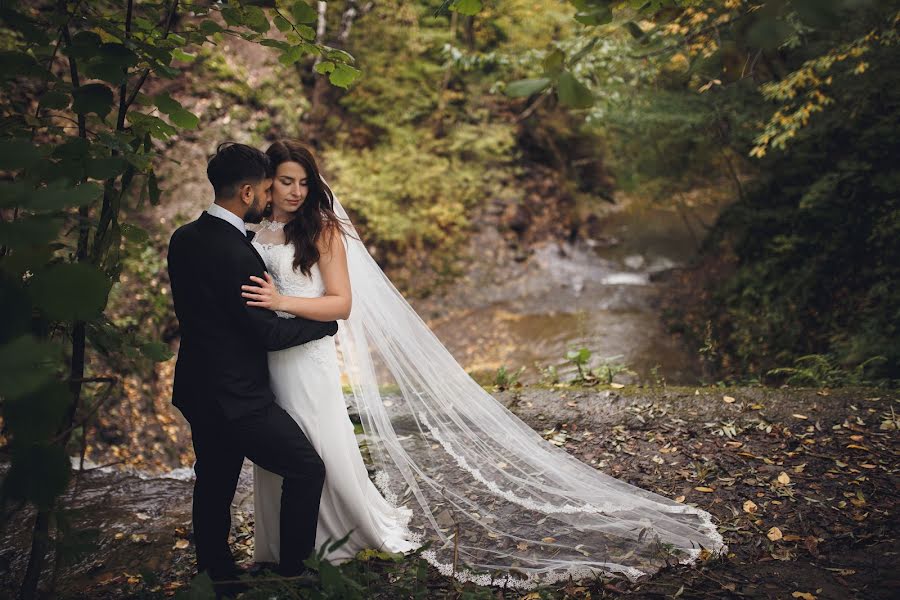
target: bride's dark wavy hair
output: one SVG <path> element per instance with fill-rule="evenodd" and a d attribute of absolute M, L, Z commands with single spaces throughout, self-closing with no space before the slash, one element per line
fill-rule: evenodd
<path fill-rule="evenodd" d="M 308 193 L 301 206 L 290 221 L 284 227 L 286 242 L 293 243 L 295 250 L 293 265 L 295 270 L 299 267 L 303 274 L 310 276 L 310 269 L 320 258 L 320 253 L 316 245 L 324 231 L 333 229 L 342 234 L 347 233 L 340 218 L 334 211 L 334 195 L 328 186 L 323 182 L 314 156 L 311 150 L 301 142 L 293 140 L 277 140 L 265 151 L 271 161 L 272 173 L 284 162 L 296 162 L 303 166 L 307 175 Z"/>

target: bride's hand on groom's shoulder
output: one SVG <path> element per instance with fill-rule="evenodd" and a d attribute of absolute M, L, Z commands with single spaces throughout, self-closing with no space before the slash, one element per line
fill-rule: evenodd
<path fill-rule="evenodd" d="M 283 302 L 284 296 L 278 293 L 273 280 L 269 273 L 264 272 L 265 279 L 254 276 L 250 276 L 250 280 L 256 285 L 242 285 L 242 295 L 247 301 L 248 306 L 260 307 L 275 311 L 279 311 L 283 309 Z"/>

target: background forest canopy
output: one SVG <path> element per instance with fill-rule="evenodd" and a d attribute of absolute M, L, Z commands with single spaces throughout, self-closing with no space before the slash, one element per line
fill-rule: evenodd
<path fill-rule="evenodd" d="M 898 78 L 898 0 L 643 0 L 360 2 L 345 0 L 320 6 L 304 2 L 36 1 L 0 2 L 2 72 L 0 108 L 0 379 L 4 449 L 11 462 L 1 484 L 4 507 L 27 502 L 39 508 L 26 586 L 36 586 L 58 497 L 70 479 L 69 455 L 83 451 L 91 424 L 120 395 L 124 373 L 146 372 L 148 362 L 171 358 L 172 317 L 160 271 L 167 232 L 149 217 L 184 168 L 172 150 L 187 139 L 211 148 L 216 125 L 252 116 L 243 141 L 260 145 L 276 137 L 303 137 L 317 147 L 336 188 L 379 259 L 402 289 L 424 295 L 459 274 L 468 235 L 489 198 L 523 198 L 533 173 L 552 178 L 556 200 L 571 211 L 576 234 L 580 218 L 618 189 L 641 190 L 667 203 L 714 175 L 730 179 L 736 199 L 710 231 L 688 289 L 700 291 L 669 317 L 720 375 L 742 380 L 774 376 L 805 384 L 892 382 L 900 378 L 900 248 Z M 268 79 L 234 71 L 221 48 L 236 39 L 258 45 L 272 68 Z"/>

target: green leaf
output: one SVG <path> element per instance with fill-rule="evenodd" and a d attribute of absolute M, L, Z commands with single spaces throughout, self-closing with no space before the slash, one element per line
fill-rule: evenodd
<path fill-rule="evenodd" d="M 550 85 L 552 80 L 548 78 L 539 78 L 535 79 L 525 79 L 512 82 L 507 85 L 505 89 L 505 94 L 510 97 L 528 97 L 545 89 Z"/>
<path fill-rule="evenodd" d="M 298 0 L 292 5 L 291 13 L 297 23 L 313 23 L 317 21 L 318 16 L 317 11 L 304 1 L 302 0 Z"/>
<path fill-rule="evenodd" d="M 33 503 L 41 510 L 47 510 L 52 506 L 55 500 L 67 487 L 71 469 L 70 461 L 64 449 L 58 445 L 34 444 L 36 445 L 17 446 L 12 453 L 12 465 L 3 482 L 4 493 L 15 499 L 27 500 Z"/>
<path fill-rule="evenodd" d="M 269 31 L 270 27 L 269 21 L 262 9 L 257 6 L 249 5 L 244 8 L 244 23 L 254 31 L 260 33 L 265 33 Z"/>
<path fill-rule="evenodd" d="M 279 31 L 283 33 L 291 30 L 292 26 L 290 22 L 286 19 L 280 15 L 276 15 L 273 19 L 274 24 Z"/>
<path fill-rule="evenodd" d="M 86 165 L 86 173 L 88 177 L 100 180 L 108 179 L 116 177 L 121 174 L 126 170 L 128 163 L 124 157 L 119 156 L 109 157 L 90 159 Z"/>
<path fill-rule="evenodd" d="M 200 23 L 199 28 L 201 32 L 207 35 L 212 35 L 219 32 L 223 31 L 223 28 L 219 24 L 214 21 L 210 20 L 205 20 Z"/>
<path fill-rule="evenodd" d="M 221 10 L 221 13 L 227 25 L 232 26 L 238 26 L 243 25 L 242 15 L 239 9 L 232 7 L 226 7 Z"/>
<path fill-rule="evenodd" d="M 575 20 L 585 25 L 592 26 L 600 25 L 610 23 L 613 18 L 613 14 L 611 6 L 605 4 L 601 5 L 595 5 L 585 6 L 586 10 L 583 10 L 576 13 Z"/>
<path fill-rule="evenodd" d="M 171 122 L 177 126 L 186 129 L 196 129 L 199 124 L 199 117 L 184 108 L 168 115 Z"/>
<path fill-rule="evenodd" d="M 562 71 L 565 60 L 565 54 L 557 48 L 554 48 L 544 59 L 542 62 L 542 66 L 544 70 L 544 74 L 548 77 L 555 77 Z"/>
<path fill-rule="evenodd" d="M 41 46 L 49 46 L 51 42 L 46 30 L 45 25 L 21 13 L 15 11 L 7 7 L 2 7 L 0 10 L 0 19 L 5 23 L 7 27 L 23 35 L 24 41 Z"/>
<path fill-rule="evenodd" d="M 141 353 L 146 357 L 156 362 L 163 362 L 171 359 L 174 355 L 168 345 L 160 342 L 149 342 L 141 345 L 140 349 Z"/>
<path fill-rule="evenodd" d="M 29 292 L 34 304 L 49 318 L 63 321 L 70 320 L 90 320 L 100 316 L 106 305 L 109 291 L 112 283 L 106 275 L 92 266 L 84 263 L 63 263 L 51 267 L 35 275 L 29 284 Z"/>
<path fill-rule="evenodd" d="M 331 61 L 320 61 L 315 67 L 316 72 L 321 74 L 325 74 L 330 72 L 335 69 L 335 63 Z"/>
<path fill-rule="evenodd" d="M 301 59 L 303 55 L 303 46 L 298 45 L 291 47 L 279 57 L 279 62 L 285 66 L 289 66 L 295 63 Z"/>
<path fill-rule="evenodd" d="M 127 117 L 128 121 L 133 125 L 138 132 L 142 134 L 147 133 L 155 138 L 164 140 L 173 135 L 179 133 L 176 128 L 155 116 L 148 115 L 134 111 L 130 111 Z"/>
<path fill-rule="evenodd" d="M 177 101 L 171 98 L 171 96 L 167 93 L 163 93 L 155 96 L 154 98 L 154 102 L 161 112 L 168 114 L 183 109 L 182 105 Z"/>
<path fill-rule="evenodd" d="M 150 171 L 148 178 L 148 185 L 151 205 L 155 206 L 159 205 L 161 195 L 161 191 L 158 185 L 157 177 L 155 171 Z"/>
<path fill-rule="evenodd" d="M 17 170 L 30 167 L 42 158 L 37 146 L 29 140 L 12 138 L 9 138 L 0 140 L 0 170 Z"/>
<path fill-rule="evenodd" d="M 562 103 L 573 108 L 587 108 L 593 105 L 594 99 L 590 90 L 576 79 L 570 72 L 564 71 L 559 78 L 557 92 Z"/>
<path fill-rule="evenodd" d="M 142 228 L 132 224 L 125 223 L 121 225 L 122 236 L 131 243 L 140 244 L 146 243 L 149 239 L 149 233 Z"/>
<path fill-rule="evenodd" d="M 55 375 L 56 369 L 62 355 L 58 347 L 46 341 L 40 341 L 32 335 L 24 335 L 0 346 L 0 395 L 6 400 L 22 397 L 41 388 Z"/>
<path fill-rule="evenodd" d="M 118 43 L 106 43 L 99 46 L 90 60 L 83 63 L 84 73 L 91 78 L 102 79 L 114 84 L 119 84 L 125 81 L 128 69 L 139 62 L 139 57 L 131 50 L 122 44 Z"/>
<path fill-rule="evenodd" d="M 0 245 L 18 249 L 33 246 L 45 246 L 59 237 L 62 221 L 57 217 L 51 217 L 47 215 L 35 215 L 19 218 L 14 221 L 0 221 Z M 10 260 L 9 255 L 4 260 Z M 33 264 L 30 270 L 34 270 Z"/>
<path fill-rule="evenodd" d="M 106 116 L 110 111 L 113 103 L 113 93 L 111 89 L 104 84 L 96 83 L 81 86 L 73 91 L 73 97 L 74 99 L 72 108 L 77 114 L 84 114 L 95 113 L 102 118 Z"/>
<path fill-rule="evenodd" d="M 73 187 L 67 180 L 50 182 L 47 186 L 38 189 L 28 195 L 25 205 L 32 210 L 60 210 L 65 208 L 89 205 L 102 196 L 102 188 L 95 183 L 86 182 Z"/>
<path fill-rule="evenodd" d="M 627 21 L 623 26 L 629 33 L 634 39 L 640 40 L 644 37 L 645 33 L 638 24 L 633 21 Z"/>
<path fill-rule="evenodd" d="M 291 47 L 291 45 L 281 40 L 276 40 L 267 38 L 259 41 L 258 43 L 263 46 L 277 48 L 284 52 L 288 51 Z"/>
<path fill-rule="evenodd" d="M 39 104 L 43 108 L 60 110 L 68 107 L 72 97 L 66 93 L 58 91 L 48 91 L 41 96 Z"/>
<path fill-rule="evenodd" d="M 3 405 L 3 419 L 13 438 L 15 445 L 46 441 L 58 431 L 72 399 L 71 391 L 60 382 L 51 380 L 33 392 L 13 398 L 8 398 Z"/>
<path fill-rule="evenodd" d="M 482 9 L 482 4 L 481 0 L 456 0 L 451 4 L 450 9 L 467 16 L 473 16 L 479 13 Z"/>
<path fill-rule="evenodd" d="M 0 51 L 0 63 L 3 67 L 0 71 L 0 79 L 4 80 L 11 79 L 18 77 L 43 77 L 46 71 L 29 55 L 21 52 L 9 51 Z"/>
<path fill-rule="evenodd" d="M 194 62 L 198 56 L 195 54 L 191 54 L 184 51 L 179 48 L 172 49 L 172 54 L 173 58 L 183 62 Z"/>
<path fill-rule="evenodd" d="M 302 39 L 310 41 L 314 40 L 316 37 L 316 31 L 311 27 L 304 24 L 300 24 L 295 27 L 298 33 Z"/>
<path fill-rule="evenodd" d="M 4 315 L 0 322 L 0 344 L 4 344 L 19 336 L 27 334 L 31 326 L 31 305 L 27 294 L 23 286 L 22 279 L 10 273 L 0 271 L 0 314 Z M 0 391 L 0 397 L 4 392 Z"/>
<path fill-rule="evenodd" d="M 346 88 L 359 77 L 360 71 L 348 65 L 340 63 L 335 66 L 334 70 L 329 73 L 329 80 L 332 84 L 342 88 Z"/>

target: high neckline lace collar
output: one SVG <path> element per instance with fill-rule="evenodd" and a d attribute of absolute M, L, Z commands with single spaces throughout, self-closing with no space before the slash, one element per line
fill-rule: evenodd
<path fill-rule="evenodd" d="M 260 223 L 261 228 L 271 231 L 279 231 L 283 229 L 286 223 L 275 221 L 271 221 L 267 219 L 263 219 Z"/>

